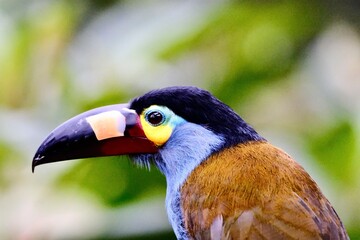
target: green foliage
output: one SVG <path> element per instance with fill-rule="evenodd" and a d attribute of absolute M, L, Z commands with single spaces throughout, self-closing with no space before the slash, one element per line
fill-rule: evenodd
<path fill-rule="evenodd" d="M 324 169 L 334 182 L 340 181 L 344 184 L 350 184 L 355 182 L 357 175 L 356 171 L 354 171 L 355 161 L 354 162 L 357 149 L 355 131 L 351 123 L 341 121 L 330 127 L 326 130 L 322 130 L 322 132 L 316 132 L 309 136 L 308 147 L 318 164 Z"/>
<path fill-rule="evenodd" d="M 154 169 L 151 171 L 144 169 L 139 169 L 124 158 L 127 157 L 109 157 L 105 158 L 88 159 L 80 162 L 73 168 L 60 177 L 58 181 L 58 185 L 66 187 L 73 186 L 77 186 L 86 191 L 94 194 L 105 204 L 111 206 L 117 206 L 132 201 L 139 200 L 140 198 L 152 196 L 158 194 L 164 195 L 165 191 L 165 179 L 158 170 Z"/>
<path fill-rule="evenodd" d="M 91 109 L 102 106 L 121 103 L 127 103 L 133 96 L 129 96 L 129 92 L 125 92 L 125 90 L 112 87 L 109 87 L 101 96 L 95 99 L 88 99 L 85 97 L 81 98 L 80 101 L 77 102 L 78 108 L 79 111 L 83 111 Z"/>
<path fill-rule="evenodd" d="M 241 2 L 224 7 L 214 14 L 203 28 L 191 35 L 174 43 L 160 53 L 160 57 L 169 60 L 183 55 L 189 52 L 201 52 L 208 67 L 209 71 L 215 71 L 213 80 L 219 84 L 213 85 L 212 90 L 218 97 L 229 104 L 241 102 L 245 97 L 249 96 L 258 88 L 271 81 L 275 81 L 281 76 L 287 74 L 298 60 L 309 41 L 315 37 L 317 32 L 321 30 L 324 14 L 321 6 L 314 2 L 306 4 L 295 2 L 270 2 L 263 4 L 256 2 Z M 220 75 L 216 74 L 216 70 L 224 72 Z M 220 65 L 223 69 L 219 70 Z M 223 80 L 219 81 L 220 76 Z"/>
<path fill-rule="evenodd" d="M 60 61 L 69 40 L 73 33 L 77 20 L 78 15 L 77 8 L 72 4 L 61 1 L 49 5 L 40 15 L 29 15 L 25 14 L 15 22 L 16 26 L 14 31 L 4 37 L 8 43 L 5 50 L 0 55 L 0 89 L 2 90 L 0 96 L 0 104 L 16 108 L 34 105 L 38 97 L 34 90 L 41 86 L 46 80 L 41 78 L 57 79 L 57 69 L 61 67 Z"/>
<path fill-rule="evenodd" d="M 0 192 L 5 189 L 9 187 L 11 187 L 11 180 L 8 176 L 6 171 L 8 171 L 10 167 L 13 167 L 21 161 L 19 161 L 20 157 L 19 154 L 17 154 L 12 146 L 5 142 L 0 139 Z"/>

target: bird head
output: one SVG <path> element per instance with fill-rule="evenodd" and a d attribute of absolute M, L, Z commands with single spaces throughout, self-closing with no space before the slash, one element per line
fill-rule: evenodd
<path fill-rule="evenodd" d="M 40 146 L 34 157 L 32 166 L 33 170 L 38 165 L 53 162 L 74 159 L 105 156 L 124 155 L 129 155 L 138 163 L 147 165 L 153 163 L 166 175 L 167 179 L 175 178 L 185 179 L 185 175 L 211 154 L 224 148 L 243 142 L 263 139 L 231 109 L 208 92 L 195 87 L 170 87 L 149 92 L 142 96 L 134 99 L 126 104 L 111 105 L 90 110 L 72 118 L 53 130 Z"/>

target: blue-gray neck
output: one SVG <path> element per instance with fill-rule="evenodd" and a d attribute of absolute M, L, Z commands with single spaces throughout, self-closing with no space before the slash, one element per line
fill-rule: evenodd
<path fill-rule="evenodd" d="M 166 176 L 167 184 L 166 207 L 169 219 L 172 226 L 178 239 L 187 239 L 188 237 L 187 232 L 184 227 L 180 203 L 180 191 L 181 187 L 191 172 L 204 160 L 215 151 L 216 151 L 222 147 L 224 141 L 212 132 L 196 124 L 186 122 L 183 124 L 176 127 L 170 139 L 160 151 L 159 156 L 155 159 L 155 163 L 162 173 Z"/>
<path fill-rule="evenodd" d="M 134 156 L 134 160 L 139 164 L 149 166 L 150 162 L 154 162 L 161 172 L 165 175 L 167 182 L 166 207 L 169 220 L 178 239 L 188 239 L 188 234 L 185 228 L 180 204 L 180 191 L 181 187 L 191 172 L 203 161 L 209 157 L 212 153 L 221 149 L 224 145 L 223 139 L 215 134 L 211 131 L 206 129 L 200 125 L 191 123 L 185 121 L 179 125 L 176 126 L 169 140 L 164 146 L 160 148 L 159 153 L 155 155 L 145 154 Z"/>

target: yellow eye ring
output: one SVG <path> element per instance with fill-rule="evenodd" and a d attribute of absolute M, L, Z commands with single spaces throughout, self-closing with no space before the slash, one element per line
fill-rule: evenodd
<path fill-rule="evenodd" d="M 144 110 L 140 117 L 141 123 L 145 134 L 148 139 L 152 141 L 155 145 L 160 146 L 167 142 L 171 135 L 173 130 L 174 126 L 172 122 L 175 118 L 173 112 L 167 108 L 162 106 L 153 105 L 148 108 Z"/>

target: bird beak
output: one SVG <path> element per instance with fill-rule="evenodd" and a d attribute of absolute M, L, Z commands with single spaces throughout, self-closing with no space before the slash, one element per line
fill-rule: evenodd
<path fill-rule="evenodd" d="M 147 139 L 142 128 L 138 115 L 134 110 L 130 109 L 128 104 L 118 104 L 98 108 L 90 110 L 72 118 L 53 130 L 40 146 L 35 155 L 32 164 L 32 172 L 37 165 L 53 162 L 74 159 L 94 157 L 130 154 L 151 153 L 156 153 L 158 150 L 154 143 Z"/>

